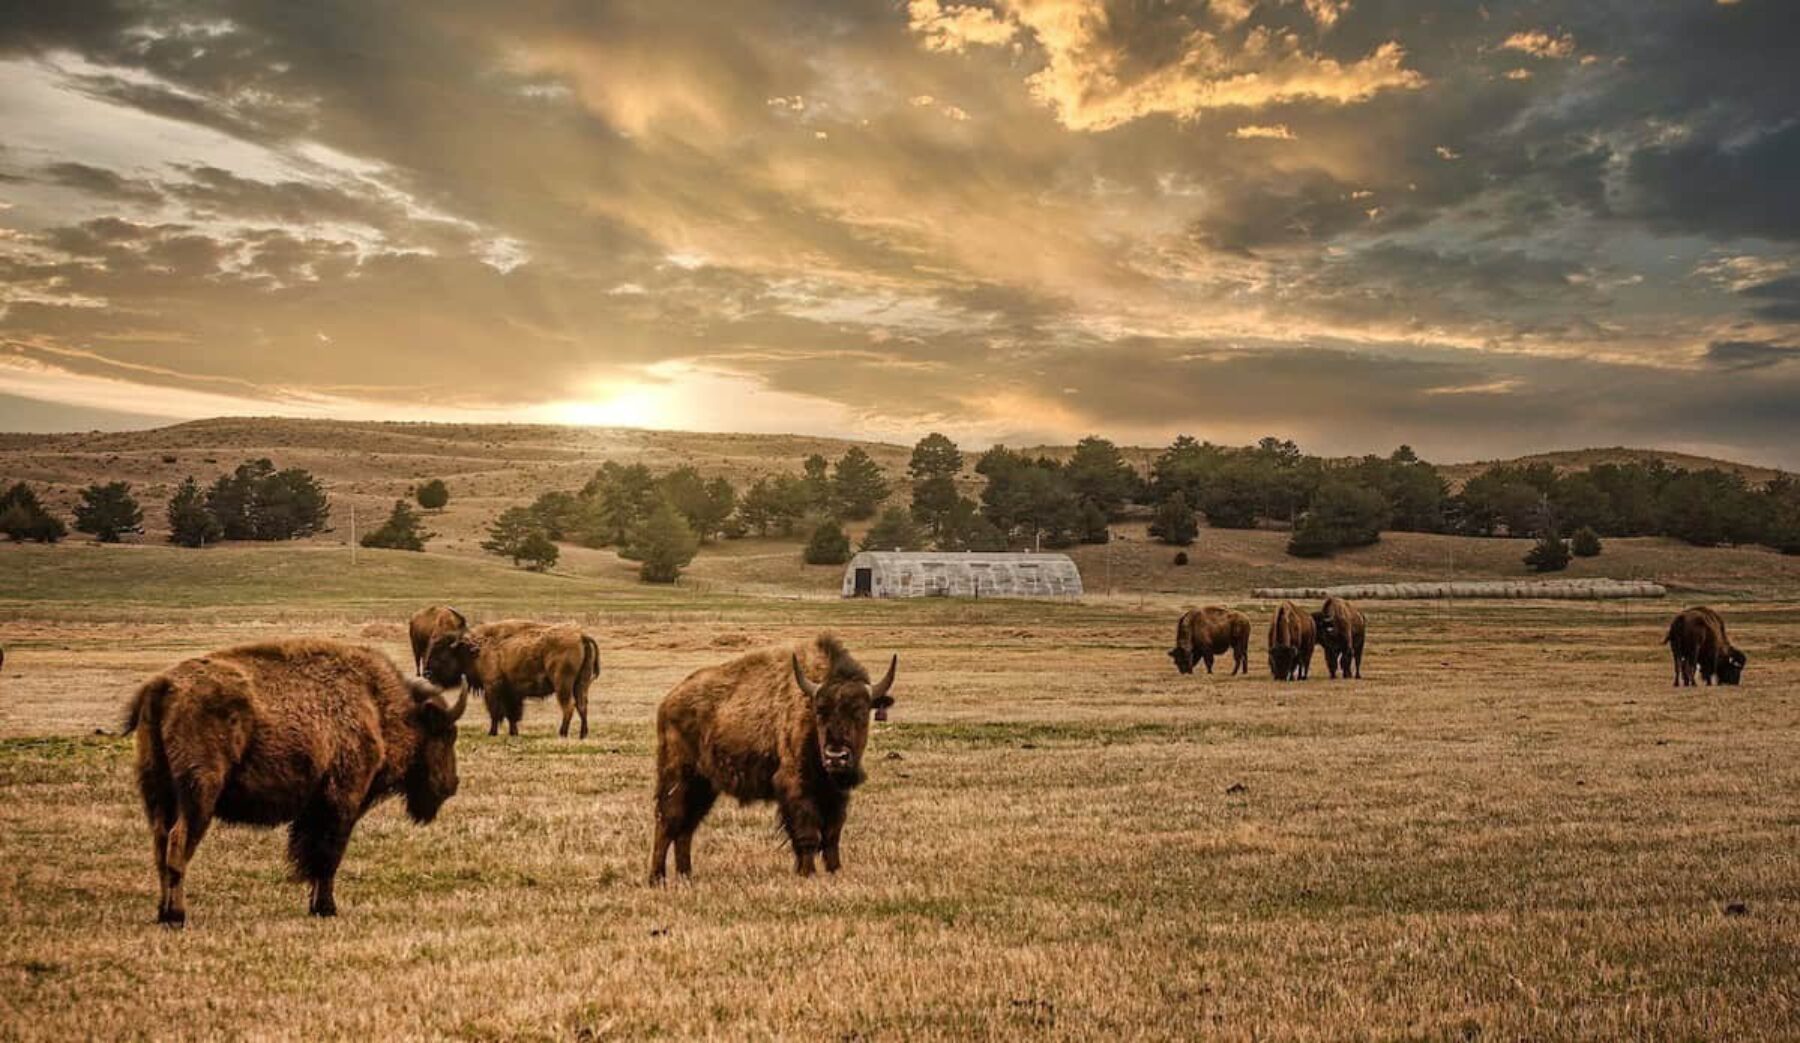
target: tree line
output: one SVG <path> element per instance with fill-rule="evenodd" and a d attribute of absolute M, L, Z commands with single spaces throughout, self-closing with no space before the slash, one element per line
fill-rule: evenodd
<path fill-rule="evenodd" d="M 165 506 L 170 543 L 195 548 L 224 539 L 273 541 L 303 538 L 324 530 L 330 515 L 330 505 L 321 482 L 302 468 L 277 469 L 267 458 L 244 462 L 203 489 L 191 475 L 178 485 Z M 127 534 L 142 533 L 143 511 L 127 481 L 113 481 L 84 487 L 74 511 L 75 530 L 93 535 L 101 542 L 118 542 Z M 25 482 L 18 482 L 0 495 L 0 533 L 15 541 L 57 542 L 67 534 L 66 524 L 52 514 Z"/>

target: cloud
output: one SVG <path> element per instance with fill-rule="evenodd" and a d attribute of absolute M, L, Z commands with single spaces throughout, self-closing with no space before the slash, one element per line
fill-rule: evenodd
<path fill-rule="evenodd" d="M 920 36 L 928 50 L 959 53 L 971 46 L 999 46 L 1012 40 L 1018 28 L 990 9 L 971 4 L 942 5 L 936 0 L 909 0 L 907 7 L 910 29 Z"/>
<path fill-rule="evenodd" d="M 1800 358 L 1800 347 L 1757 341 L 1720 341 L 1709 344 L 1704 357 L 1710 365 L 1729 370 L 1748 370 L 1768 368 Z"/>
<path fill-rule="evenodd" d="M 1234 129 L 1230 136 L 1237 139 L 1264 139 L 1288 141 L 1296 140 L 1296 136 L 1286 124 L 1273 124 L 1271 125 L 1245 125 Z"/>
<path fill-rule="evenodd" d="M 1570 34 L 1556 34 L 1542 30 L 1530 30 L 1512 33 L 1500 45 L 1501 49 L 1517 51 L 1541 59 L 1561 59 L 1573 56 L 1576 51 L 1576 41 Z"/>

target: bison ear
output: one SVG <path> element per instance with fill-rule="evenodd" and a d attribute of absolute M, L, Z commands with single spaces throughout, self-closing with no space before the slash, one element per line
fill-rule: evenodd
<path fill-rule="evenodd" d="M 871 705 L 878 709 L 883 709 L 893 705 L 894 701 L 890 693 L 897 671 L 897 654 L 891 659 L 889 668 L 884 678 L 871 689 Z"/>
<path fill-rule="evenodd" d="M 797 655 L 793 654 L 791 658 L 791 665 L 795 681 L 804 694 L 810 699 L 816 699 L 820 686 L 810 681 L 805 674 Z"/>

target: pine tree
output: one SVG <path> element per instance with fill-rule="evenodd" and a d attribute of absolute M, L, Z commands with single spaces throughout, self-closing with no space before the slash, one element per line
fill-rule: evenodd
<path fill-rule="evenodd" d="M 142 511 L 130 491 L 130 484 L 122 480 L 103 484 L 92 484 L 81 491 L 81 503 L 75 507 L 75 526 L 78 531 L 92 534 L 102 543 L 119 542 L 121 534 L 141 531 Z"/>
<path fill-rule="evenodd" d="M 674 583 L 679 577 L 682 569 L 691 562 L 698 550 L 699 540 L 680 513 L 665 501 L 654 509 L 630 541 L 631 556 L 640 562 L 640 580 L 649 583 Z"/>
<path fill-rule="evenodd" d="M 1554 528 L 1549 528 L 1538 540 L 1524 558 L 1524 563 L 1537 572 L 1561 571 L 1567 568 L 1571 559 L 1570 548 Z"/>
<path fill-rule="evenodd" d="M 437 535 L 424 529 L 420 515 L 403 500 L 396 500 L 389 517 L 381 526 L 362 537 L 361 545 L 368 548 L 413 551 L 424 551 L 425 541 Z"/>
<path fill-rule="evenodd" d="M 841 517 L 858 520 L 873 516 L 882 501 L 890 495 L 890 486 L 880 466 L 860 447 L 852 447 L 836 462 L 832 479 L 832 498 Z"/>
<path fill-rule="evenodd" d="M 923 546 L 924 540 L 923 536 L 907 511 L 898 507 L 890 507 L 883 511 L 875 523 L 865 535 L 860 545 L 861 549 L 870 551 L 917 550 Z"/>
<path fill-rule="evenodd" d="M 804 552 L 804 559 L 807 564 L 818 565 L 841 565 L 849 560 L 851 553 L 850 542 L 841 525 L 833 519 L 821 520 L 814 529 Z"/>
<path fill-rule="evenodd" d="M 0 495 L 0 532 L 16 542 L 25 541 L 55 543 L 66 535 L 67 529 L 63 522 L 44 508 L 33 490 L 23 482 L 19 482 Z"/>
<path fill-rule="evenodd" d="M 195 548 L 218 542 L 223 536 L 223 529 L 218 520 L 206 507 L 205 496 L 195 479 L 190 475 L 177 488 L 168 503 L 166 513 L 170 532 L 169 541 L 178 545 Z"/>
<path fill-rule="evenodd" d="M 1570 546 L 1571 553 L 1577 557 L 1589 558 L 1598 556 L 1602 551 L 1602 544 L 1600 538 L 1593 528 L 1585 526 L 1575 531 L 1571 539 Z"/>
<path fill-rule="evenodd" d="M 1198 533 L 1198 526 L 1193 509 L 1183 492 L 1178 489 L 1159 504 L 1149 530 L 1149 534 L 1166 544 L 1185 547 L 1193 543 Z"/>
<path fill-rule="evenodd" d="M 527 507 L 511 507 L 502 512 L 489 526 L 489 538 L 481 543 L 483 549 L 498 556 L 509 558 L 516 566 L 530 563 L 536 572 L 553 565 L 560 553 L 544 530 L 543 523 L 533 510 Z"/>

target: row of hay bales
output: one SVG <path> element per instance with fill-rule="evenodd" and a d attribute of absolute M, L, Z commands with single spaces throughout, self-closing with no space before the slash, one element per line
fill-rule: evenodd
<path fill-rule="evenodd" d="M 1538 581 L 1518 580 L 1348 584 L 1328 587 L 1259 588 L 1252 591 L 1252 597 L 1271 599 L 1319 599 L 1330 596 L 1352 599 L 1532 599 L 1591 600 L 1666 597 L 1667 588 L 1653 582 L 1604 579 L 1567 579 Z"/>

